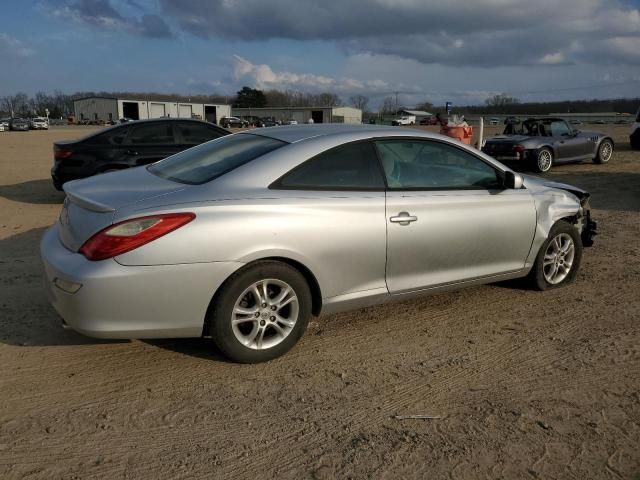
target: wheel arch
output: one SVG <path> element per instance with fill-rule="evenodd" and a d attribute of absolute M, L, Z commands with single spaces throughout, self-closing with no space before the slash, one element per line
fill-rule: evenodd
<path fill-rule="evenodd" d="M 615 150 L 615 143 L 612 137 L 610 136 L 602 136 L 604 137 L 600 138 L 596 146 L 596 155 L 598 151 L 602 142 L 606 140 L 610 141 L 614 150 Z"/>
<path fill-rule="evenodd" d="M 305 279 L 310 289 L 312 300 L 312 315 L 319 316 L 322 309 L 322 294 L 320 285 L 314 273 L 305 265 L 299 261 L 288 257 L 280 256 L 264 256 L 266 257 L 257 258 L 250 261 L 234 271 L 221 283 L 214 293 L 207 308 L 203 325 L 203 336 L 209 336 L 210 332 L 210 327 L 211 311 L 222 289 L 231 277 L 239 272 L 248 268 L 259 262 L 266 261 L 275 261 L 284 263 L 296 269 Z"/>

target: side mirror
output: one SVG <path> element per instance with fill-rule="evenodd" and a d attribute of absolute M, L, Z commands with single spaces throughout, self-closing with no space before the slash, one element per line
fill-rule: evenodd
<path fill-rule="evenodd" d="M 504 184 L 505 188 L 512 189 L 521 189 L 524 181 L 522 175 L 519 174 L 512 171 L 506 171 L 504 178 Z"/>

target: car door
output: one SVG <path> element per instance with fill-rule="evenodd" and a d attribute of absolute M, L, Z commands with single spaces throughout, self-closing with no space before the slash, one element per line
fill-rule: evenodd
<path fill-rule="evenodd" d="M 224 135 L 223 131 L 215 127 L 199 122 L 192 121 L 188 122 L 175 122 L 174 127 L 174 131 L 176 135 L 176 142 L 180 151 L 206 142 L 220 137 Z"/>
<path fill-rule="evenodd" d="M 148 121 L 132 126 L 129 134 L 126 140 L 126 148 L 124 152 L 127 162 L 131 166 L 135 166 L 149 164 L 167 157 L 176 153 L 181 150 L 180 146 L 175 139 L 172 122 L 154 121 Z"/>
<path fill-rule="evenodd" d="M 549 124 L 544 126 L 550 130 L 550 135 L 554 138 L 554 142 L 557 152 L 557 158 L 554 160 L 561 162 L 567 160 L 572 160 L 587 155 L 585 139 L 575 135 L 573 130 L 564 120 L 552 120 Z"/>
<path fill-rule="evenodd" d="M 375 141 L 388 184 L 386 204 L 387 234 L 387 256 L 386 279 L 390 293 L 395 294 L 450 284 L 522 270 L 531 246 L 536 226 L 536 212 L 533 199 L 527 190 L 506 189 L 502 187 L 501 173 L 491 164 L 461 148 L 441 141 L 416 139 L 391 139 Z"/>
<path fill-rule="evenodd" d="M 306 161 L 286 174 L 269 187 L 279 192 L 274 200 L 261 200 L 268 203 L 274 202 L 273 208 L 278 222 L 279 237 L 286 238 L 288 244 L 315 262 L 315 272 L 323 288 L 324 304 L 329 304 L 345 295 L 352 295 L 351 299 L 374 295 L 388 295 L 385 281 L 386 241 L 385 200 L 385 186 L 383 176 L 373 145 L 367 141 L 345 144 L 326 151 Z"/>

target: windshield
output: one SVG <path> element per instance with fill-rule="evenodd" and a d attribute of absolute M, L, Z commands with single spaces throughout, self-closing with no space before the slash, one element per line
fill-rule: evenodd
<path fill-rule="evenodd" d="M 149 166 L 148 170 L 152 173 L 163 178 L 181 183 L 192 184 L 202 184 L 212 180 L 246 163 L 287 144 L 286 142 L 253 134 L 238 134 L 225 136 L 189 149 Z"/>

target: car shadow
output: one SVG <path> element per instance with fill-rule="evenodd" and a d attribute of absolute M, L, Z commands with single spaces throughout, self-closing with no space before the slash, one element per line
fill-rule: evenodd
<path fill-rule="evenodd" d="M 212 361 L 217 361 L 225 363 L 234 363 L 222 354 L 211 339 L 203 338 L 178 338 L 176 339 L 161 339 L 153 340 L 147 339 L 142 341 L 150 345 L 163 349 L 190 356 Z"/>
<path fill-rule="evenodd" d="M 2 293 L 0 295 L 0 343 L 16 346 L 49 346 L 80 345 L 122 342 L 89 338 L 62 328 L 61 319 L 48 302 L 43 285 L 43 272 L 38 249 L 40 240 L 46 228 L 37 228 L 25 232 L 21 232 L 0 240 L 0 284 Z"/>
<path fill-rule="evenodd" d="M 12 185 L 0 185 L 0 197 L 4 197 L 11 201 L 34 204 L 62 204 L 64 200 L 65 196 L 64 192 L 60 192 L 54 188 L 50 179 L 42 179 L 40 180 L 34 180 Z"/>

